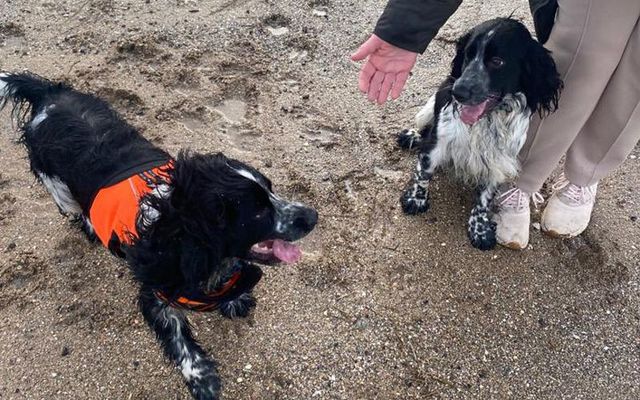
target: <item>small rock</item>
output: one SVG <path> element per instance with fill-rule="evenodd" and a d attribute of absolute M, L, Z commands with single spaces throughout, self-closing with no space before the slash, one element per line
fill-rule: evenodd
<path fill-rule="evenodd" d="M 281 36 L 286 34 L 289 32 L 289 28 L 285 27 L 278 27 L 276 28 L 268 26 L 267 29 L 273 36 Z"/>
<path fill-rule="evenodd" d="M 352 200 L 356 200 L 357 197 L 356 197 L 355 193 L 352 188 L 350 180 L 346 180 L 344 183 L 345 187 L 345 192 Z"/>
<path fill-rule="evenodd" d="M 374 173 L 379 176 L 385 179 L 394 180 L 400 180 L 404 178 L 404 172 L 400 171 L 393 170 L 380 168 L 378 167 L 374 167 Z"/>
<path fill-rule="evenodd" d="M 247 371 L 252 369 L 252 365 L 251 364 L 247 364 L 243 367 L 245 368 L 243 369 Z"/>
<path fill-rule="evenodd" d="M 632 215 L 629 217 L 632 222 L 636 222 L 638 219 L 639 218 L 635 215 Z"/>
<path fill-rule="evenodd" d="M 533 228 L 537 230 L 540 230 L 541 228 L 541 227 L 540 223 L 536 222 L 535 222 L 533 223 L 532 224 Z"/>
<path fill-rule="evenodd" d="M 322 10 L 315 9 L 312 11 L 312 15 L 320 17 L 327 17 L 328 13 L 326 11 Z"/>
<path fill-rule="evenodd" d="M 71 351 L 70 351 L 69 347 L 65 346 L 63 346 L 61 354 L 62 357 L 64 357 L 70 354 Z"/>
<path fill-rule="evenodd" d="M 51 377 L 54 378 L 55 378 L 59 375 L 57 373 L 53 372 L 52 374 L 51 372 Z"/>
<path fill-rule="evenodd" d="M 364 318 L 360 318 L 355 322 L 354 327 L 359 330 L 363 330 L 367 328 L 370 325 L 368 319 Z"/>
<path fill-rule="evenodd" d="M 241 383 L 245 380 L 241 377 L 238 377 L 237 380 L 238 383 Z"/>
<path fill-rule="evenodd" d="M 635 155 L 630 155 L 629 158 L 631 159 L 635 159 L 638 157 Z"/>

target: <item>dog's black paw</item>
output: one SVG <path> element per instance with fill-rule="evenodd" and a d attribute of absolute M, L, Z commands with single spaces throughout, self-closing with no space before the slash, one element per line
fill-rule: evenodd
<path fill-rule="evenodd" d="M 474 233 L 469 235 L 470 242 L 472 246 L 480 250 L 486 251 L 495 248 L 496 244 L 496 236 L 495 231 L 486 231 L 485 233 L 481 234 Z"/>
<path fill-rule="evenodd" d="M 421 135 L 414 129 L 405 129 L 399 133 L 396 138 L 398 146 L 404 149 L 414 149 L 420 146 L 422 139 Z"/>
<path fill-rule="evenodd" d="M 468 230 L 468 237 L 473 247 L 484 251 L 493 249 L 496 245 L 496 223 L 490 220 L 486 213 L 479 213 L 477 214 L 473 213 L 469 221 Z"/>
<path fill-rule="evenodd" d="M 414 215 L 428 211 L 429 207 L 428 195 L 427 190 L 415 183 L 405 190 L 405 191 L 401 197 L 400 202 L 404 213 L 408 215 Z"/>
<path fill-rule="evenodd" d="M 219 309 L 220 313 L 224 316 L 231 319 L 238 318 L 244 318 L 248 316 L 252 308 L 256 307 L 256 301 L 254 297 L 251 293 L 244 293 L 233 300 L 221 303 Z"/>

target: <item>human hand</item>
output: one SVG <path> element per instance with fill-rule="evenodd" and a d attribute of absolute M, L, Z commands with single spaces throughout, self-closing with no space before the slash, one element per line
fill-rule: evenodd
<path fill-rule="evenodd" d="M 392 45 L 374 34 L 365 42 L 359 48 L 350 58 L 354 61 L 361 61 L 368 57 L 366 62 L 361 69 L 359 77 L 359 89 L 367 95 L 368 99 L 381 105 L 385 103 L 391 91 L 391 98 L 395 100 L 399 97 L 409 76 L 410 72 L 415 65 L 418 54 Z"/>

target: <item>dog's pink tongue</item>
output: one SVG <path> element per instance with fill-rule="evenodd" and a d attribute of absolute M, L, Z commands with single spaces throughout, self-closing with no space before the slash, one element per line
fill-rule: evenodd
<path fill-rule="evenodd" d="M 464 123 L 468 125 L 472 125 L 476 123 L 480 119 L 484 113 L 487 107 L 489 100 L 486 100 L 476 105 L 461 105 L 460 115 L 461 119 Z"/>
<path fill-rule="evenodd" d="M 294 263 L 300 260 L 302 254 L 300 248 L 294 244 L 281 240 L 277 239 L 274 240 L 272 245 L 273 253 L 277 258 L 283 262 L 288 263 Z"/>

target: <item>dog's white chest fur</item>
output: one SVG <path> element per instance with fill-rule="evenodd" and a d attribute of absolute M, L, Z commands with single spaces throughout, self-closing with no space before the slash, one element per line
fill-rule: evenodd
<path fill-rule="evenodd" d="M 471 184 L 486 183 L 499 183 L 517 176 L 519 169 L 518 154 L 525 142 L 530 118 L 530 112 L 526 106 L 526 97 L 519 93 L 514 95 L 508 95 L 491 111 L 472 126 L 467 125 L 461 121 L 459 114 L 453 104 L 449 104 L 440 111 L 437 132 L 437 145 L 432 154 L 432 159 L 439 159 L 438 164 L 449 167 L 457 177 Z"/>

